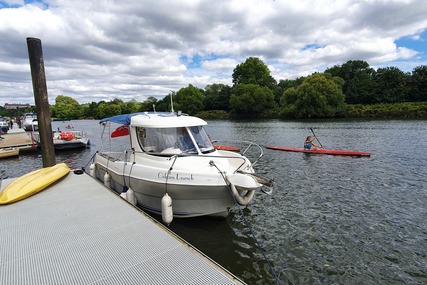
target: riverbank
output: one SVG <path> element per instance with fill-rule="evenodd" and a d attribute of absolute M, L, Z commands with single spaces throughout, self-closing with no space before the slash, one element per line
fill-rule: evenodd
<path fill-rule="evenodd" d="M 384 119 L 427 119 L 427 102 L 404 102 L 406 103 L 386 104 L 375 104 L 371 105 L 355 104 L 347 104 L 346 112 L 338 115 L 334 118 L 343 118 L 354 119 L 361 118 Z M 223 120 L 228 119 L 237 119 L 241 118 L 241 115 L 237 116 L 223 110 L 212 110 L 208 111 L 201 111 L 195 115 L 204 119 L 219 119 Z M 248 117 L 252 117 L 268 119 L 293 119 L 295 118 L 284 117 L 280 114 L 280 110 L 278 107 L 277 109 L 264 112 L 261 114 L 248 114 Z M 304 119 L 298 118 L 299 121 Z"/>
<path fill-rule="evenodd" d="M 351 105 L 347 105 L 347 109 L 346 118 L 379 118 L 406 119 L 418 119 L 427 118 L 427 102 L 406 102 L 408 103 L 386 104 L 362 105 L 363 104 Z"/>

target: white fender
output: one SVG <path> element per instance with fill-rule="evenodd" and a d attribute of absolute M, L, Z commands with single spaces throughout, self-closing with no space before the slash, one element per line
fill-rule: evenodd
<path fill-rule="evenodd" d="M 95 177 L 95 165 L 93 162 L 90 166 L 90 173 L 89 171 L 90 175 L 90 176 Z"/>
<path fill-rule="evenodd" d="M 109 188 L 111 188 L 111 178 L 109 174 L 108 173 L 107 171 L 104 176 L 104 185 Z"/>
<path fill-rule="evenodd" d="M 134 192 L 130 187 L 126 193 L 126 200 L 131 203 L 131 204 L 135 206 L 137 203 L 137 199 Z"/>
<path fill-rule="evenodd" d="M 244 206 L 248 205 L 249 203 L 252 199 L 255 193 L 255 190 L 248 190 L 243 196 L 239 193 L 234 185 L 235 184 L 230 183 L 230 187 L 232 191 L 234 197 L 239 205 Z"/>
<path fill-rule="evenodd" d="M 168 225 L 172 222 L 173 218 L 172 201 L 171 197 L 166 193 L 161 200 L 162 215 L 162 219 L 165 224 Z"/>

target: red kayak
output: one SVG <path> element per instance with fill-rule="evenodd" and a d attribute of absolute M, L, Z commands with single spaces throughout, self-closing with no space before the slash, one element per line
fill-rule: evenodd
<path fill-rule="evenodd" d="M 300 148 L 295 148 L 276 146 L 266 146 L 267 149 L 296 152 L 310 153 L 319 154 L 338 155 L 353 156 L 359 156 L 370 157 L 371 154 L 367 152 L 352 151 L 342 150 L 335 150 L 319 149 L 307 150 Z"/>
<path fill-rule="evenodd" d="M 232 146 L 222 145 L 214 145 L 214 148 L 218 150 L 225 150 L 239 152 L 240 150 L 240 148 Z"/>

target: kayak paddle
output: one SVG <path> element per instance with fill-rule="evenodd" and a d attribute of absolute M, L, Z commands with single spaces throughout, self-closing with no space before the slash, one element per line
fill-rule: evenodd
<path fill-rule="evenodd" d="M 310 128 L 311 131 L 320 145 L 323 149 L 324 147 L 323 146 L 315 134 L 312 128 Z"/>

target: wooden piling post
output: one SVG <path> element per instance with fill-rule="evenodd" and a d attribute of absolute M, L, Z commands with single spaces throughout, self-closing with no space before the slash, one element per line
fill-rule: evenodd
<path fill-rule="evenodd" d="M 31 72 L 33 87 L 35 102 L 37 113 L 38 125 L 40 137 L 41 148 L 43 167 L 48 167 L 56 164 L 51 121 L 48 98 L 45 74 L 41 41 L 40 39 L 28 37 L 27 42 Z"/>

